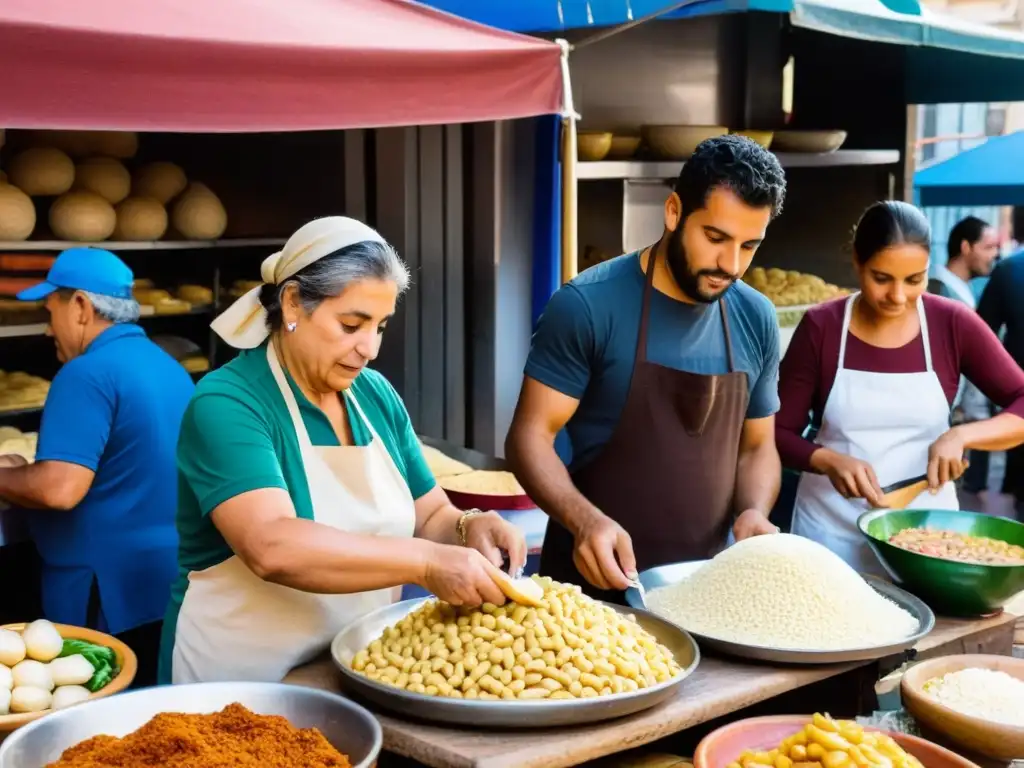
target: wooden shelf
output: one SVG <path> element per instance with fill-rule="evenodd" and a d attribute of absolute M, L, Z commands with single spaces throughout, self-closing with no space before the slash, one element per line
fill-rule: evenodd
<path fill-rule="evenodd" d="M 40 336 L 44 334 L 47 327 L 45 323 L 37 323 L 33 324 L 0 326 L 0 338 L 10 338 L 36 336 Z"/>
<path fill-rule="evenodd" d="M 662 180 L 676 178 L 683 165 L 683 161 L 652 161 L 633 160 L 621 161 L 581 162 L 577 164 L 577 178 L 581 180 L 613 179 L 636 180 Z M 794 153 L 776 153 L 783 168 L 815 168 L 884 165 L 897 164 L 901 153 L 897 150 L 839 150 L 831 153 L 816 154 Z"/>
<path fill-rule="evenodd" d="M 0 408 L 0 420 L 18 417 L 28 415 L 41 413 L 43 409 L 43 406 L 38 406 L 4 410 Z"/>
<path fill-rule="evenodd" d="M 40 336 L 45 335 L 46 323 L 36 323 L 34 324 L 0 326 L 0 338 L 10 338 Z M 156 319 L 163 319 L 211 315 L 216 311 L 212 305 L 196 307 L 186 312 L 169 313 L 161 314 L 143 312 L 140 316 L 140 322 Z"/>
<path fill-rule="evenodd" d="M 53 240 L 0 242 L 0 250 L 11 252 L 40 251 L 53 251 L 57 252 L 76 247 L 96 247 L 114 251 L 147 251 L 228 248 L 273 247 L 283 245 L 287 238 L 240 238 L 209 241 L 156 241 L 148 242 L 126 241 L 106 241 L 94 243 L 87 243 Z"/>

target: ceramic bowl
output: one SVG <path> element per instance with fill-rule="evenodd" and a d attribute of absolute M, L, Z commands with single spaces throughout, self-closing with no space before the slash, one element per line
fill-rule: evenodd
<path fill-rule="evenodd" d="M 665 160 L 687 160 L 693 153 L 699 144 L 706 140 L 728 134 L 728 128 L 723 126 L 649 125 L 644 125 L 641 130 L 643 141 L 653 154 Z"/>
<path fill-rule="evenodd" d="M 613 134 L 609 132 L 602 132 L 580 131 L 577 136 L 577 148 L 579 161 L 593 162 L 604 160 L 612 146 Z"/>
<path fill-rule="evenodd" d="M 1024 565 L 993 565 L 966 563 L 912 552 L 889 543 L 889 539 L 901 530 L 917 527 L 925 527 L 996 539 L 1024 547 L 1024 525 L 1012 520 L 970 512 L 953 510 L 874 510 L 862 514 L 858 520 L 858 527 L 885 568 L 896 583 L 926 601 L 939 614 L 970 617 L 999 612 L 1007 602 L 1024 589 Z"/>
<path fill-rule="evenodd" d="M 811 715 L 784 715 L 744 719 L 727 725 L 712 732 L 699 743 L 694 758 L 694 768 L 724 768 L 736 759 L 746 749 L 774 749 L 782 740 L 804 727 L 811 719 Z M 943 747 L 918 737 L 893 732 L 889 734 L 905 751 L 913 755 L 927 768 L 979 768 L 976 764 Z"/>
<path fill-rule="evenodd" d="M 109 697 L 126 689 L 133 681 L 137 672 L 137 658 L 134 652 L 123 642 L 110 635 L 86 628 L 60 624 L 54 624 L 62 638 L 83 640 L 94 644 L 111 648 L 115 652 L 120 672 L 107 686 L 89 696 L 89 701 Z M 0 733 L 9 733 L 29 723 L 54 713 L 53 709 L 41 712 L 13 714 L 0 717 Z M 20 632 L 26 628 L 27 623 L 6 624 L 1 628 Z"/>
<path fill-rule="evenodd" d="M 901 698 L 904 706 L 919 723 L 955 743 L 980 755 L 1006 761 L 1024 757 L 1024 726 L 1003 725 L 960 713 L 937 701 L 924 692 L 924 686 L 928 681 L 946 674 L 968 668 L 979 668 L 1001 671 L 1024 682 L 1024 660 L 1008 656 L 988 655 L 957 655 L 931 659 L 914 665 L 903 674 L 900 686 Z"/>

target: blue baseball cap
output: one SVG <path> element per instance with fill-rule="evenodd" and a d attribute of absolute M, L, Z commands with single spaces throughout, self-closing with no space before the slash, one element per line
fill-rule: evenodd
<path fill-rule="evenodd" d="M 50 269 L 45 281 L 19 292 L 17 298 L 23 301 L 40 301 L 59 289 L 79 290 L 116 298 L 133 298 L 133 274 L 130 268 L 112 252 L 103 249 L 88 247 L 79 247 L 66 250 L 59 255 Z"/>

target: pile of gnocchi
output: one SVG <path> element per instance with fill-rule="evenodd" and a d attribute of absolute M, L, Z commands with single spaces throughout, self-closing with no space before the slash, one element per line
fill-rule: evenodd
<path fill-rule="evenodd" d="M 636 691 L 669 681 L 682 673 L 671 651 L 662 645 L 631 616 L 624 615 L 583 595 L 580 588 L 535 577 L 544 589 L 543 605 L 535 609 L 511 602 L 501 607 L 486 603 L 479 609 L 457 608 L 441 601 L 429 601 L 393 626 L 353 658 L 352 669 L 367 678 L 412 693 L 453 698 L 487 700 L 558 700 L 600 697 Z"/>
<path fill-rule="evenodd" d="M 826 714 L 816 713 L 803 729 L 784 739 L 777 748 L 764 751 L 745 750 L 734 762 L 728 764 L 725 768 L 924 768 L 919 760 L 902 749 L 892 737 L 884 733 L 868 731 L 854 721 L 836 720 Z"/>

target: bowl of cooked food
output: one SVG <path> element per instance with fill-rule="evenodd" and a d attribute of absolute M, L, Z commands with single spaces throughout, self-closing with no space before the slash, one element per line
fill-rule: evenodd
<path fill-rule="evenodd" d="M 694 768 L 758 768 L 774 766 L 826 766 L 830 768 L 858 768 L 862 766 L 890 766 L 898 768 L 978 768 L 976 764 L 936 744 L 916 736 L 867 728 L 848 720 L 838 720 L 821 713 L 812 716 L 790 715 L 747 718 L 724 726 L 707 735 L 698 745 L 694 758 Z"/>
<path fill-rule="evenodd" d="M 371 768 L 382 748 L 382 731 L 376 719 L 362 707 L 336 694 L 311 688 L 274 683 L 205 683 L 154 687 L 88 703 L 51 715 L 16 732 L 0 746 L 0 768 L 90 768 L 99 765 L 139 768 L 158 765 L 171 768 L 213 765 L 257 765 L 281 768 Z"/>
<path fill-rule="evenodd" d="M 1008 656 L 973 654 L 965 654 L 930 659 L 910 667 L 902 676 L 900 689 L 903 705 L 920 725 L 979 755 L 1003 761 L 1009 761 L 1024 757 L 1024 660 Z"/>
<path fill-rule="evenodd" d="M 1012 520 L 965 511 L 920 509 L 916 510 L 876 510 L 863 513 L 858 520 L 858 526 L 882 564 L 894 581 L 929 603 L 937 613 L 955 616 L 971 617 L 999 612 L 1008 601 L 1024 589 L 1024 525 Z"/>
<path fill-rule="evenodd" d="M 133 651 L 121 641 L 109 635 L 85 628 L 52 623 L 41 619 L 28 623 L 8 624 L 0 628 L 0 734 L 11 732 L 43 717 L 86 701 L 110 696 L 127 688 L 133 681 L 137 671 L 137 659 Z"/>

